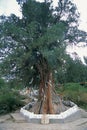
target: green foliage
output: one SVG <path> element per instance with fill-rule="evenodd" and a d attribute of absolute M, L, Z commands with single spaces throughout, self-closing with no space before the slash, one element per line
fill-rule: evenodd
<path fill-rule="evenodd" d="M 0 89 L 6 86 L 6 84 L 4 80 L 5 79 L 0 78 Z"/>
<path fill-rule="evenodd" d="M 34 0 L 27 0 L 27 1 L 23 3 L 22 0 L 17 0 L 21 6 L 22 12 L 22 19 L 19 18 L 12 14 L 12 15 L 8 17 L 2 16 L 0 18 L 1 22 L 0 23 L 0 30 L 1 28 L 0 35 L 0 76 L 5 77 L 9 81 L 6 85 L 2 79 L 0 79 L 0 114 L 14 111 L 24 104 L 21 102 L 21 98 L 18 93 L 16 93 L 10 88 L 15 88 L 18 86 L 29 86 L 27 87 L 39 86 L 40 77 L 40 73 L 39 69 L 44 70 L 40 72 L 46 71 L 45 73 L 46 75 L 48 69 L 53 73 L 54 79 L 56 86 L 58 83 L 75 82 L 82 82 L 87 81 L 87 66 L 83 65 L 80 60 L 72 60 L 66 53 L 66 47 L 67 43 L 69 44 L 74 43 L 85 42 L 87 39 L 87 33 L 78 29 L 78 22 L 79 14 L 76 7 L 71 1 L 72 0 L 59 0 L 57 7 L 54 10 L 52 6 L 50 5 L 53 3 L 48 1 L 48 0 L 41 3 Z M 78 104 L 79 106 L 87 108 L 87 88 L 85 88 L 81 86 L 77 83 L 69 83 L 64 85 L 64 86 L 61 90 L 57 89 L 59 93 L 63 93 L 65 99 L 68 99 Z M 85 57 L 85 61 L 86 63 L 86 59 Z M 43 68 L 41 68 L 41 64 Z M 35 66 L 40 65 L 37 67 Z M 45 67 L 47 66 L 48 68 Z"/>
<path fill-rule="evenodd" d="M 66 79 L 67 82 L 85 82 L 87 79 L 87 66 L 83 64 L 82 63 L 81 61 L 77 59 L 78 60 L 71 60 L 70 57 L 67 61 L 67 66 Z"/>
<path fill-rule="evenodd" d="M 13 92 L 11 89 L 7 88 L 3 88 L 1 89 L 0 90 L 0 114 L 5 114 L 16 110 L 24 105 L 24 102 L 22 101 L 21 100 L 22 97 L 18 94 L 19 93 L 14 90 Z"/>
<path fill-rule="evenodd" d="M 64 1 L 59 0 L 58 6 L 55 9 L 51 6 L 52 2 L 46 1 L 45 1 L 41 3 L 34 0 L 27 0 L 27 1 L 23 3 L 22 0 L 17 0 L 21 6 L 23 18 L 21 19 L 17 17 L 13 14 L 11 16 L 7 17 L 1 17 L 0 28 L 1 28 L 0 39 L 0 56 L 1 60 L 0 67 L 0 73 L 1 73 L 3 77 L 5 77 L 10 80 L 14 79 L 18 82 L 22 82 L 24 86 L 28 85 L 29 86 L 34 86 L 34 84 L 38 85 L 39 79 L 40 81 L 39 73 L 35 67 L 35 63 L 36 64 L 38 59 L 36 55 L 38 53 L 42 55 L 46 59 L 49 64 L 49 67 L 53 73 L 55 81 L 58 82 L 63 82 L 70 81 L 68 82 L 74 81 L 74 82 L 87 80 L 86 79 L 87 75 L 82 73 L 84 73 L 84 69 L 81 71 L 77 71 L 77 68 L 81 69 L 78 64 L 77 66 L 74 65 L 74 70 L 72 64 L 74 64 L 74 63 L 67 62 L 68 60 L 67 55 L 65 50 L 67 41 L 68 41 L 68 43 L 84 41 L 86 38 L 86 33 L 78 29 L 78 22 L 79 14 L 75 5 L 69 0 L 62 0 Z M 82 77 L 77 75 L 82 74 L 83 74 L 83 79 Z M 30 84 L 31 80 L 33 82 Z M 75 77 L 73 76 L 71 75 L 75 75 Z M 36 54 L 35 52 L 36 49 Z"/>
<path fill-rule="evenodd" d="M 65 85 L 61 88 L 57 88 L 58 93 L 62 94 L 60 93 L 62 93 L 64 100 L 70 100 L 77 104 L 78 106 L 83 108 L 86 109 L 87 109 L 87 87 L 84 87 L 79 84 L 81 83 L 68 83 L 64 84 Z"/>
<path fill-rule="evenodd" d="M 52 17 L 52 13 L 51 9 L 49 9 L 51 3 L 49 1 L 48 3 L 42 2 L 42 3 L 31 0 L 28 0 L 27 2 L 23 4 L 22 9 L 23 18 L 25 19 L 25 24 L 30 23 L 33 21 L 36 21 L 42 25 L 39 26 L 43 27 L 47 27 L 50 22 Z"/>
<path fill-rule="evenodd" d="M 81 93 L 79 92 L 84 92 L 82 93 L 87 92 L 87 88 L 83 86 L 80 85 L 80 83 L 66 83 L 64 86 L 64 90 L 67 91 L 65 90 L 69 91 L 72 90 L 70 91 L 75 91 Z"/>

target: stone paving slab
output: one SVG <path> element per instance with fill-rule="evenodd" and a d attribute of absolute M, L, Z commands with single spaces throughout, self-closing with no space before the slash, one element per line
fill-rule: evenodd
<path fill-rule="evenodd" d="M 87 118 L 87 111 L 86 111 L 82 109 L 80 109 L 82 118 Z"/>
<path fill-rule="evenodd" d="M 10 119 L 11 118 L 9 114 L 1 116 L 0 117 L 0 123 L 5 122 L 5 121 Z"/>
<path fill-rule="evenodd" d="M 13 122 L 15 123 L 11 122 L 13 123 L 1 123 L 0 126 L 0 130 L 87 130 L 87 125 L 81 126 L 76 126 L 72 123 L 60 124 L 50 124 L 44 125 L 40 124 L 26 123 L 19 123 Z"/>
<path fill-rule="evenodd" d="M 20 113 L 12 113 L 4 116 L 0 116 L 0 122 L 1 120 L 0 125 L 0 130 L 87 130 L 87 118 L 81 118 L 72 122 L 65 123 L 49 124 L 36 124 L 27 122 L 24 118 Z M 13 117 L 15 121 L 10 120 L 12 119 Z"/>
<path fill-rule="evenodd" d="M 10 114 L 11 116 L 14 120 L 15 121 L 20 122 L 24 122 L 25 120 L 25 118 L 19 113 L 12 113 Z"/>
<path fill-rule="evenodd" d="M 87 124 L 87 118 L 81 118 L 77 120 L 71 123 L 75 124 L 73 125 L 79 126 Z"/>

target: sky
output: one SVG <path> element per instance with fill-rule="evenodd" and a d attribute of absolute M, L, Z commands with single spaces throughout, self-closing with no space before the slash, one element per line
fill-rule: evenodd
<path fill-rule="evenodd" d="M 4 14 L 5 15 L 10 15 L 12 13 L 16 14 L 16 15 L 21 17 L 22 15 L 21 16 L 21 11 L 20 7 L 16 1 L 17 0 L 0 0 L 0 15 Z M 87 29 L 87 0 L 73 0 L 74 2 L 77 6 L 78 10 L 80 13 L 81 20 L 80 21 L 80 27 L 79 28 L 86 31 Z M 57 4 L 57 0 L 53 0 L 55 6 Z M 39 1 L 43 1 L 45 0 L 41 0 Z M 40 0 L 36 0 L 38 1 Z"/>
<path fill-rule="evenodd" d="M 4 14 L 5 15 L 7 16 L 11 14 L 12 13 L 17 15 L 18 16 L 22 17 L 21 11 L 20 7 L 16 1 L 17 0 L 0 0 L 0 15 Z M 72 0 L 76 5 L 78 10 L 80 14 L 80 22 L 79 20 L 80 23 L 79 28 L 82 30 L 87 31 L 87 0 Z M 80 57 L 87 56 L 87 47 L 84 48 L 80 47 L 74 47 L 72 51 L 76 51 Z M 55 6 L 57 4 L 57 0 L 53 0 Z M 43 1 L 43 0 L 39 0 L 41 1 Z M 71 48 L 70 46 L 70 48 L 69 51 Z M 38 1 L 40 1 L 38 0 L 36 0 Z"/>
<path fill-rule="evenodd" d="M 18 15 L 16 16 L 21 16 L 21 14 L 20 10 L 21 12 L 20 7 L 16 1 L 17 0 L 0 0 L 0 15 L 4 14 L 5 15 L 7 16 L 11 14 L 12 13 Z"/>

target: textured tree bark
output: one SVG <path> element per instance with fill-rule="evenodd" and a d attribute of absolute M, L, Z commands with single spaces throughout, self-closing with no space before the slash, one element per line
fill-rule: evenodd
<path fill-rule="evenodd" d="M 45 87 L 44 97 L 43 104 L 43 113 L 46 114 L 54 114 L 54 111 L 52 101 L 52 79 L 51 81 L 52 77 L 51 79 L 52 74 L 49 74 L 48 80 Z"/>
<path fill-rule="evenodd" d="M 35 113 L 36 114 L 58 114 L 68 109 L 66 108 L 68 107 L 64 106 L 63 102 L 62 104 L 62 100 L 57 94 L 54 87 L 54 81 L 52 76 L 52 72 L 46 59 L 46 57 L 45 59 L 41 53 L 37 54 L 37 53 L 36 51 L 35 55 L 37 59 L 36 63 L 34 65 L 34 69 L 36 69 L 37 75 L 39 79 L 39 94 L 38 101 L 34 104 L 30 110 L 30 111 Z"/>
<path fill-rule="evenodd" d="M 47 83 L 41 82 L 41 84 L 39 88 L 40 95 L 40 99 L 42 102 L 41 101 L 42 104 L 40 108 L 42 109 L 42 113 L 45 114 L 54 114 L 54 110 L 52 100 L 52 90 L 53 92 L 52 87 L 53 87 L 52 84 L 52 77 L 51 79 L 52 75 L 53 74 L 49 74 L 49 76 L 47 82 L 45 81 Z"/>
<path fill-rule="evenodd" d="M 52 100 L 52 90 L 53 92 L 52 88 L 53 90 L 53 85 L 52 74 L 49 67 L 47 60 L 41 55 L 39 58 L 38 62 L 37 62 L 36 66 L 39 72 L 40 76 L 40 80 L 39 93 L 39 101 L 41 102 L 40 106 L 39 113 L 48 114 L 53 114 L 54 112 Z"/>

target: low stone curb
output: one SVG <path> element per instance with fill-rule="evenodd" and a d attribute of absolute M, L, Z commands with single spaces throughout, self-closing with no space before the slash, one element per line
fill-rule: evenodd
<path fill-rule="evenodd" d="M 44 124 L 53 123 L 64 123 L 74 121 L 82 117 L 82 113 L 81 109 L 78 109 L 80 108 L 76 105 L 75 105 L 64 112 L 63 112 L 59 114 L 45 114 L 47 115 L 39 114 L 35 114 L 32 112 L 28 112 L 30 111 L 26 110 L 26 107 L 30 106 L 28 105 L 30 104 L 27 105 L 22 108 L 21 108 L 20 112 L 28 122 L 33 123 L 40 123 Z"/>

